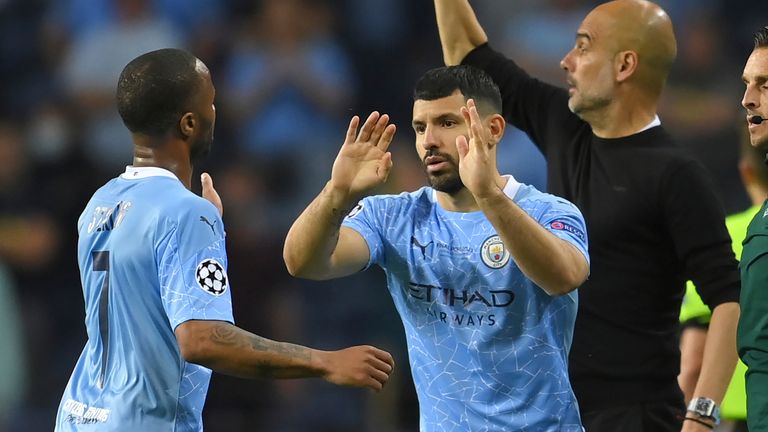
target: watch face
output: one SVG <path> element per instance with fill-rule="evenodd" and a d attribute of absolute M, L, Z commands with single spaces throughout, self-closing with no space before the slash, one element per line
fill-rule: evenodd
<path fill-rule="evenodd" d="M 700 416 L 709 418 L 714 419 L 716 423 L 719 422 L 719 410 L 717 406 L 713 400 L 705 398 L 699 398 L 692 401 L 688 408 L 689 411 L 691 411 Z"/>
<path fill-rule="evenodd" d="M 695 410 L 700 413 L 704 415 L 708 415 L 710 410 L 711 410 L 712 406 L 709 402 L 705 400 L 699 399 L 696 404 Z"/>

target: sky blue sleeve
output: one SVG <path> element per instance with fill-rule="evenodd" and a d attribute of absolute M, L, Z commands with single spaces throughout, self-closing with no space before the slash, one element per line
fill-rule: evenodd
<path fill-rule="evenodd" d="M 178 228 L 172 230 L 158 245 L 158 270 L 162 302 L 172 328 L 188 320 L 218 320 L 234 323 L 229 280 L 227 274 L 227 257 L 222 223 L 217 214 L 210 212 L 191 211 L 185 216 L 181 217 Z"/>
<path fill-rule="evenodd" d="M 561 199 L 557 198 L 550 201 L 548 207 L 541 215 L 539 222 L 550 232 L 562 239 L 574 245 L 586 257 L 588 264 L 590 261 L 588 250 L 588 240 L 586 226 L 583 216 L 577 207 L 571 203 Z"/>
<path fill-rule="evenodd" d="M 367 197 L 360 201 L 343 220 L 342 225 L 355 230 L 364 238 L 368 245 L 370 256 L 366 269 L 373 264 L 381 264 L 383 259 L 383 242 L 381 236 L 380 224 L 385 210 L 379 206 L 375 197 Z"/>

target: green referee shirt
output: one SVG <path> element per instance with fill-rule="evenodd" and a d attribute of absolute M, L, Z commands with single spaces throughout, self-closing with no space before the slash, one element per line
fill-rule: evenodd
<path fill-rule="evenodd" d="M 747 409 L 747 421 L 750 432 L 768 432 L 768 204 L 767 200 L 750 223 L 743 245 L 743 251 L 740 265 L 742 285 L 740 301 L 742 307 L 738 330 L 737 344 L 740 357 L 748 368 L 746 375 Z"/>

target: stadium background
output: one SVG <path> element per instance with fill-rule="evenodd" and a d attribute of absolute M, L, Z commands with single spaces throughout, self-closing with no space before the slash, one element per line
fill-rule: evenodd
<path fill-rule="evenodd" d="M 415 189 L 425 182 L 410 130 L 411 86 L 423 71 L 443 64 L 430 0 L 0 0 L 0 345 L 0 431 L 50 431 L 60 396 L 85 339 L 82 299 L 76 260 L 76 219 L 89 196 L 103 182 L 121 172 L 131 157 L 130 139 L 114 111 L 113 90 L 121 67 L 139 53 L 166 46 L 186 47 L 209 65 L 217 91 L 216 139 L 211 157 L 200 168 L 211 172 L 224 201 L 235 315 L 238 325 L 266 337 L 329 349 L 368 342 L 393 352 L 398 366 L 387 388 L 379 394 L 334 387 L 318 380 L 281 382 L 247 381 L 214 375 L 204 415 L 207 431 L 415 431 L 418 424 L 417 407 L 400 323 L 378 269 L 338 281 L 319 283 L 290 279 L 281 260 L 282 241 L 290 223 L 326 182 L 349 117 L 376 109 L 390 114 L 400 130 L 392 147 L 396 167 L 383 193 Z M 662 121 L 710 170 L 728 214 L 749 206 L 736 172 L 737 149 L 743 127 L 741 68 L 751 48 L 751 33 L 767 23 L 755 1 L 667 0 L 661 2 L 675 21 L 679 54 L 660 112 Z M 531 72 L 555 84 L 564 82 L 557 63 L 570 47 L 578 24 L 596 2 L 580 0 L 478 0 L 473 2 L 494 46 L 513 56 Z M 521 133 L 510 130 L 499 151 L 502 171 L 513 173 L 520 180 L 545 189 L 543 159 Z"/>

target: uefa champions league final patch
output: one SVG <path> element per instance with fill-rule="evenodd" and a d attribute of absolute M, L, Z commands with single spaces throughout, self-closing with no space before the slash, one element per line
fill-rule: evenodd
<path fill-rule="evenodd" d="M 359 201 L 357 205 L 348 213 L 346 217 L 349 218 L 353 218 L 363 210 L 364 206 L 362 201 Z"/>
<path fill-rule="evenodd" d="M 550 227 L 555 230 L 560 230 L 568 232 L 572 234 L 582 241 L 586 241 L 586 237 L 583 231 L 575 226 L 559 220 L 551 222 Z"/>
<path fill-rule="evenodd" d="M 196 269 L 196 280 L 201 289 L 214 296 L 219 296 L 225 293 L 228 285 L 228 279 L 224 268 L 219 262 L 212 258 L 208 258 L 200 262 Z"/>

